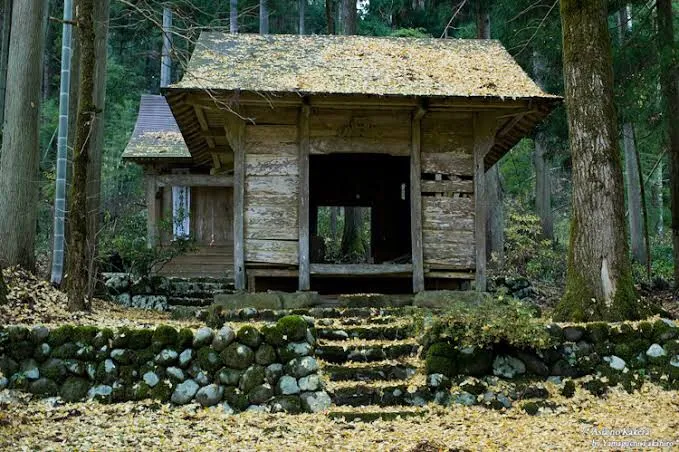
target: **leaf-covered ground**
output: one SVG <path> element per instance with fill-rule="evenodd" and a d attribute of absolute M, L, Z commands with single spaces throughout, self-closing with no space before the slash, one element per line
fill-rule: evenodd
<path fill-rule="evenodd" d="M 624 449 L 618 444 L 603 441 L 673 441 L 679 445 L 679 393 L 662 390 L 650 384 L 643 387 L 640 393 L 629 394 L 613 388 L 605 398 L 599 399 L 579 389 L 573 399 L 551 398 L 563 408 L 553 412 L 529 416 L 516 407 L 508 411 L 495 411 L 478 407 L 427 408 L 423 416 L 369 423 L 330 420 L 324 413 L 303 415 L 246 413 L 226 416 L 220 409 L 203 409 L 192 406 L 177 408 L 150 402 L 105 405 L 94 402 L 64 405 L 52 407 L 44 400 L 0 406 L 0 450 L 68 449 L 89 450 L 316 450 L 533 450 L 578 450 L 591 449 L 594 443 L 609 449 Z M 606 435 L 607 430 L 636 429 L 636 435 L 626 435 L 632 431 Z"/>

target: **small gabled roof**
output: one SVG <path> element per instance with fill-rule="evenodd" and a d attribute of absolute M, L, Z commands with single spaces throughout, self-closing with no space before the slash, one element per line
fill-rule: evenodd
<path fill-rule="evenodd" d="M 160 158 L 165 159 L 190 159 L 191 155 L 173 115 L 164 96 L 159 95 L 142 95 L 136 125 L 131 137 L 122 155 L 123 159 L 139 160 Z"/>
<path fill-rule="evenodd" d="M 497 40 L 442 39 L 317 35 L 312 36 L 231 34 L 216 32 L 203 32 L 198 40 L 183 79 L 169 89 L 208 89 L 213 90 L 313 94 L 358 94 L 388 96 L 469 97 L 525 99 L 557 98 L 546 93 L 534 83 Z"/>

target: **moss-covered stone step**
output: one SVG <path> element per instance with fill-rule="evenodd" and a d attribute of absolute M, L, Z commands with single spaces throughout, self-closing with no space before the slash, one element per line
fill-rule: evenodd
<path fill-rule="evenodd" d="M 434 400 L 434 395 L 426 386 L 422 387 L 418 387 L 404 383 L 395 384 L 386 386 L 382 385 L 374 385 L 363 383 L 358 383 L 351 385 L 345 385 L 333 388 L 328 388 L 333 403 L 337 406 L 365 406 L 369 405 L 386 406 L 423 406 L 428 402 Z"/>
<path fill-rule="evenodd" d="M 406 380 L 411 377 L 417 372 L 417 368 L 411 365 L 401 364 L 376 364 L 374 365 L 356 366 L 334 365 L 327 365 L 323 367 L 323 372 L 328 376 L 330 381 L 341 381 L 348 380 L 368 382 L 375 381 L 402 380 Z"/>
<path fill-rule="evenodd" d="M 361 362 L 365 362 L 380 361 L 388 359 L 397 359 L 403 357 L 416 355 L 419 347 L 416 343 L 397 343 L 395 344 L 385 343 L 383 344 L 357 346 L 328 344 L 316 346 L 316 355 L 317 357 L 331 363 L 343 363 L 348 361 Z"/>
<path fill-rule="evenodd" d="M 377 327 L 367 327 L 363 326 L 359 327 L 331 328 L 321 327 L 317 329 L 318 338 L 338 341 L 347 340 L 354 338 L 370 340 L 400 340 L 408 338 L 412 336 L 412 328 L 409 326 L 390 326 L 386 325 Z"/>
<path fill-rule="evenodd" d="M 274 321 L 286 315 L 302 315 L 312 317 L 318 319 L 344 319 L 370 319 L 371 322 L 377 318 L 388 316 L 393 319 L 402 317 L 412 312 L 412 308 L 368 308 L 364 307 L 358 308 L 330 307 L 312 307 L 310 308 L 288 309 L 243 308 L 241 309 L 225 309 L 221 312 L 226 321 L 249 320 L 269 320 Z"/>
<path fill-rule="evenodd" d="M 336 321 L 337 324 L 349 326 L 372 325 L 386 325 L 394 323 L 402 320 L 404 316 L 384 315 L 385 316 L 373 317 L 362 318 L 354 317 L 347 317 L 341 318 Z"/>
<path fill-rule="evenodd" d="M 335 420 L 343 420 L 347 422 L 372 422 L 379 420 L 389 421 L 401 418 L 421 417 L 425 415 L 426 411 L 421 409 L 415 410 L 401 409 L 395 410 L 382 407 L 376 407 L 370 410 L 362 409 L 358 411 L 347 409 L 342 409 L 332 410 L 328 412 L 328 418 Z"/>

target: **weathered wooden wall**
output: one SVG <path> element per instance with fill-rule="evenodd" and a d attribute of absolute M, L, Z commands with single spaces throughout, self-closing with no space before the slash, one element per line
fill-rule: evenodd
<path fill-rule="evenodd" d="M 243 114 L 256 120 L 256 124 L 247 124 L 245 134 L 245 188 L 244 223 L 245 257 L 246 264 L 275 264 L 298 265 L 298 239 L 299 235 L 298 220 L 298 180 L 299 179 L 297 109 L 282 109 L 276 114 L 272 114 L 264 109 L 250 109 Z"/>
<path fill-rule="evenodd" d="M 424 264 L 428 269 L 451 270 L 471 270 L 475 269 L 474 226 L 474 208 L 473 185 L 474 166 L 473 149 L 474 143 L 472 114 L 464 113 L 428 112 L 422 120 L 421 132 L 422 140 L 421 171 L 423 250 Z"/>

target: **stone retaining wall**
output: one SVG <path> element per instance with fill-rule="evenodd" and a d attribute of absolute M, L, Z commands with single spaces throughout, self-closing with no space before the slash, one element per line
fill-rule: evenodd
<path fill-rule="evenodd" d="M 217 330 L 204 327 L 195 331 L 164 326 L 153 329 L 132 329 L 122 328 L 117 331 L 81 326 L 63 326 L 51 331 L 44 327 L 15 327 L 0 328 L 0 390 L 6 387 L 27 391 L 42 397 L 59 396 L 66 401 L 77 401 L 89 398 L 107 402 L 115 402 L 151 398 L 180 405 L 194 402 L 204 406 L 221 405 L 226 412 L 249 410 L 280 412 L 313 412 L 325 409 L 330 405 L 330 398 L 324 390 L 318 371 L 318 364 L 313 355 L 315 340 L 313 326 L 300 316 L 288 316 L 260 329 L 246 325 L 236 332 L 226 325 Z"/>

